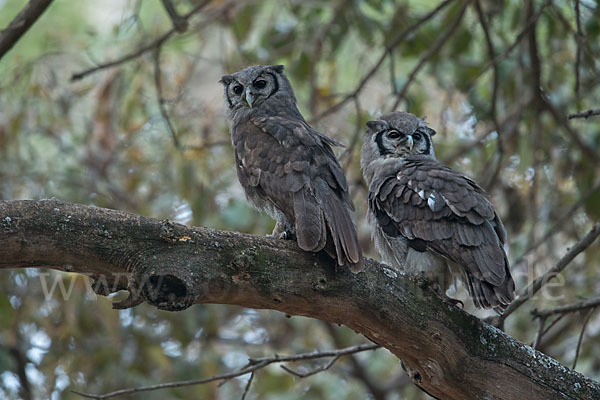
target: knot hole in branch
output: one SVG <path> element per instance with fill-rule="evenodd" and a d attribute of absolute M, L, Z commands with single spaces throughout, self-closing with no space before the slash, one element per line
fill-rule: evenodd
<path fill-rule="evenodd" d="M 170 311 L 179 311 L 187 308 L 192 305 L 191 298 L 186 283 L 177 276 L 170 274 L 163 274 L 159 275 L 150 275 L 143 286 L 143 296 L 147 302 L 155 306 L 160 309 Z"/>

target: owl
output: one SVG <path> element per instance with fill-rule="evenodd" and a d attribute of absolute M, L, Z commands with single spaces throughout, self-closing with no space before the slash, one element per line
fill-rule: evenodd
<path fill-rule="evenodd" d="M 259 210 L 267 213 L 276 221 L 273 236 L 285 239 L 295 239 L 302 250 L 317 252 L 324 249 L 336 260 L 339 266 L 347 265 L 352 272 L 358 272 L 365 266 L 353 217 L 353 207 L 344 173 L 337 160 L 332 149 L 338 143 L 313 129 L 305 120 L 297 108 L 295 95 L 281 65 L 269 66 L 252 66 L 230 75 L 224 75 L 220 81 L 224 86 L 225 104 L 235 156 L 237 175 L 250 204 Z"/>
<path fill-rule="evenodd" d="M 368 202 L 368 217 L 375 246 L 385 263 L 413 275 L 424 274 L 440 285 L 444 292 L 456 278 L 461 279 L 467 288 L 476 306 L 480 308 L 493 308 L 501 312 L 514 298 L 515 285 L 510 272 L 508 260 L 503 247 L 506 240 L 506 231 L 498 215 L 483 189 L 471 179 L 439 163 L 436 159 L 431 138 L 436 132 L 427 126 L 424 120 L 406 112 L 395 112 L 383 116 L 380 120 L 368 122 L 361 157 L 361 165 L 364 177 L 369 187 Z"/>

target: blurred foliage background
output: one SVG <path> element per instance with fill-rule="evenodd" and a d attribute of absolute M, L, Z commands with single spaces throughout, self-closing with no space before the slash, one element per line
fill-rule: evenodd
<path fill-rule="evenodd" d="M 159 0 L 101 0 L 93 1 L 56 1 L 34 26 L 0 62 L 0 200 L 49 198 L 118 209 L 178 222 L 263 235 L 271 231 L 274 221 L 249 209 L 236 178 L 218 78 L 252 64 L 284 64 L 306 118 L 319 130 L 347 145 L 337 150 L 350 182 L 363 249 L 376 259 L 365 220 L 366 194 L 359 163 L 364 122 L 396 108 L 424 116 L 438 133 L 434 139 L 439 160 L 473 177 L 488 190 L 507 227 L 512 268 L 519 287 L 548 270 L 600 217 L 600 116 L 567 121 L 567 114 L 600 107 L 600 8 L 596 0 L 503 0 L 499 1 L 361 0 L 318 1 L 314 0 L 214 0 L 189 19 L 189 30 L 166 39 L 158 53 L 154 48 L 112 68 L 102 69 L 72 82 L 71 75 L 132 53 L 172 30 L 172 23 Z M 145 305 L 123 311 L 111 310 L 111 299 L 89 296 L 81 276 L 29 269 L 0 272 L 0 398 L 22 399 L 28 386 L 33 398 L 76 399 L 69 389 L 100 393 L 126 387 L 219 375 L 244 365 L 248 358 L 337 348 L 367 341 L 346 328 L 271 311 L 258 311 L 218 305 L 195 306 L 179 314 L 162 312 Z M 429 399 L 409 382 L 398 360 L 384 349 L 341 359 L 331 369 L 305 379 L 296 378 L 274 365 L 257 373 L 246 399 Z M 533 343 L 539 327 L 530 310 L 552 308 L 600 294 L 600 247 L 596 243 L 579 256 L 556 281 L 506 320 L 505 331 L 524 342 Z M 567 365 L 572 365 L 585 319 L 577 370 L 593 378 L 600 379 L 600 312 L 567 313 L 544 334 L 536 347 Z M 147 393 L 132 398 L 228 399 L 241 397 L 248 377 L 241 377 L 218 387 L 216 383 Z M 26 0 L 0 0 L 0 27 L 5 27 L 26 4 Z M 182 16 L 201 3 L 197 0 L 173 1 Z M 63 279 L 67 296 L 56 286 L 53 294 L 45 295 L 56 279 Z M 305 372 L 327 361 L 291 365 Z M 467 303 L 467 311 L 487 316 Z M 438 11 L 411 29 L 439 5 Z"/>

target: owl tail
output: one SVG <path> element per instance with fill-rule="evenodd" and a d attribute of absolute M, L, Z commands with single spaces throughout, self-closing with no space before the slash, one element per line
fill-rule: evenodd
<path fill-rule="evenodd" d="M 467 273 L 468 288 L 471 296 L 475 304 L 478 308 L 492 308 L 500 314 L 502 313 L 514 298 L 515 284 L 510 273 L 508 261 L 505 255 L 505 279 L 498 287 L 488 282 L 480 280 L 471 274 Z"/>
<path fill-rule="evenodd" d="M 364 261 L 358 240 L 357 229 L 351 216 L 351 212 L 342 199 L 327 186 L 319 189 L 320 201 L 305 187 L 294 194 L 294 203 L 296 234 L 299 247 L 304 250 L 316 252 L 324 249 L 335 259 L 340 266 L 347 265 L 353 273 L 359 273 L 364 267 Z M 328 191 L 324 196 L 321 191 Z M 330 242 L 334 245 L 329 246 Z"/>

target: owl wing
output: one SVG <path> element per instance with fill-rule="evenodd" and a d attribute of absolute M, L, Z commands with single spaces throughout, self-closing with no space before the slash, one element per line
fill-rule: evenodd
<path fill-rule="evenodd" d="M 315 131 L 303 121 L 276 116 L 251 118 L 244 127 L 254 140 L 237 143 L 245 148 L 236 149 L 236 154 L 241 155 L 238 164 L 250 185 L 256 188 L 259 194 L 276 205 L 295 226 L 298 244 L 302 249 L 315 252 L 324 249 L 329 237 L 333 243 L 337 260 L 339 265 L 347 264 L 354 272 L 361 271 L 364 263 L 358 240 L 357 232 L 352 217 L 353 206 L 348 194 L 348 188 L 344 174 L 331 148 L 336 142 Z"/>
<path fill-rule="evenodd" d="M 504 226 L 484 192 L 474 181 L 431 159 L 415 157 L 407 160 L 401 168 L 377 178 L 372 183 L 369 196 L 369 206 L 383 230 L 388 236 L 403 236 L 410 246 L 420 251 L 427 249 L 462 266 L 465 270 L 469 291 L 477 306 L 488 308 L 505 306 L 513 299 L 515 287 L 510 272 L 507 258 L 503 248 L 506 237 Z"/>

